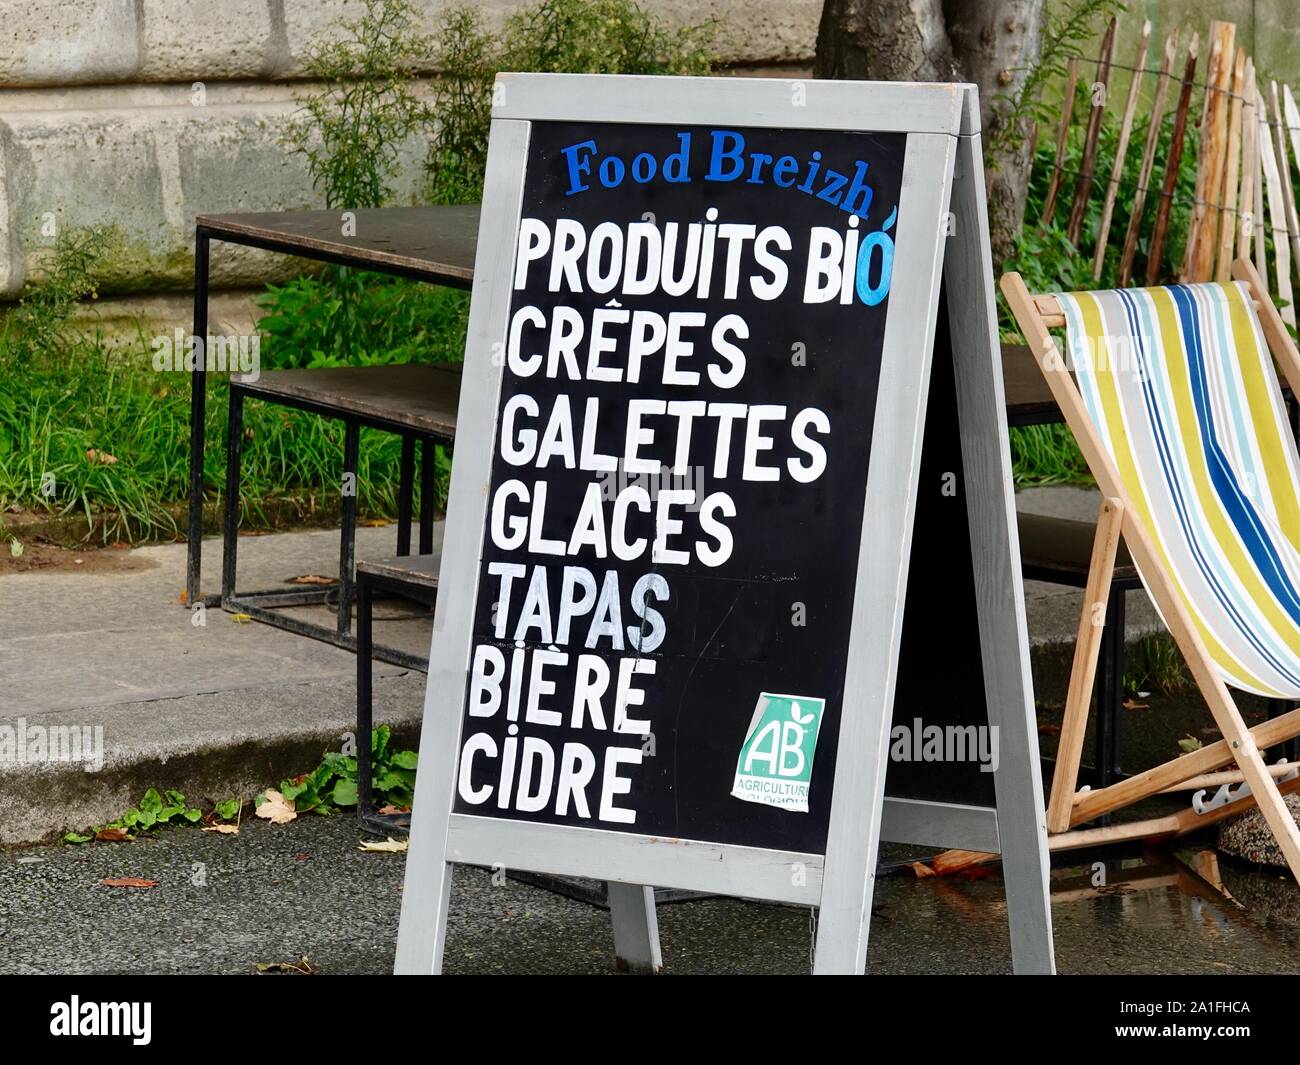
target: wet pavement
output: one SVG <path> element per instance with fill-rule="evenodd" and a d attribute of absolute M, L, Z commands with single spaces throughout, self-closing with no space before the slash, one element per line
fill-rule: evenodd
<path fill-rule="evenodd" d="M 259 963 L 296 962 L 305 955 L 316 973 L 387 973 L 393 960 L 405 856 L 358 852 L 358 841 L 368 838 L 350 817 L 308 817 L 287 826 L 245 822 L 239 836 L 221 836 L 192 828 L 170 829 L 132 843 L 16 848 L 0 851 L 0 973 L 253 973 Z M 1105 868 L 1086 865 L 1055 870 L 1052 884 L 1058 967 L 1062 973 L 1157 974 L 1300 973 L 1300 888 L 1286 875 L 1222 861 L 1216 869 L 1190 852 L 1153 852 L 1149 857 L 1111 858 Z M 445 969 L 455 973 L 609 973 L 612 939 L 604 910 L 507 879 L 495 885 L 489 871 L 459 867 L 453 892 Z M 1010 970 L 1001 880 L 993 872 L 966 879 L 916 879 L 906 873 L 878 879 L 868 971 L 881 974 L 1002 973 Z M 807 973 L 815 916 L 810 910 L 712 897 L 661 906 L 659 919 L 666 969 L 670 973 Z M 101 879 L 134 876 L 157 882 L 151 889 L 105 887 Z M 1233 902 L 1210 883 L 1219 875 Z M 890 847 L 889 860 L 902 858 L 903 850 Z"/>

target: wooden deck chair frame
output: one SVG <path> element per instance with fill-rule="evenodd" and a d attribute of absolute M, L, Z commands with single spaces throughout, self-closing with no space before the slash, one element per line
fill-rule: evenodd
<path fill-rule="evenodd" d="M 1050 850 L 1066 850 L 1125 840 L 1170 838 L 1184 835 L 1258 804 L 1294 877 L 1300 882 L 1300 831 L 1282 796 L 1300 788 L 1300 778 L 1278 784 L 1260 752 L 1300 734 L 1300 708 L 1248 729 L 1228 688 L 1211 659 L 1143 524 L 1138 521 L 1117 469 L 1092 424 L 1081 395 L 1050 330 L 1066 325 L 1062 309 L 1055 296 L 1030 294 L 1018 272 L 1003 275 L 999 286 L 1100 488 L 1102 497 L 1047 813 Z M 1121 535 L 1223 736 L 1222 740 L 1098 790 L 1075 790 L 1117 548 Z M 1251 794 L 1201 815 L 1190 808 L 1170 816 L 1092 829 L 1075 827 L 1160 792 L 1212 786 L 1236 780 L 1248 782 Z M 1231 273 L 1250 289 L 1270 352 L 1293 392 L 1300 397 L 1300 355 L 1252 262 L 1238 258 Z M 936 872 L 950 872 L 986 857 L 972 852 L 947 852 L 932 863 Z M 1235 762 L 1240 774 L 1214 774 L 1215 770 Z"/>

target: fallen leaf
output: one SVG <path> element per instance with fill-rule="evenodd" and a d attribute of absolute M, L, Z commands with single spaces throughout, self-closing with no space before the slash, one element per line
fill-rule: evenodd
<path fill-rule="evenodd" d="M 183 588 L 180 592 L 180 603 L 183 605 L 188 605 L 188 590 Z"/>
<path fill-rule="evenodd" d="M 309 573 L 290 578 L 286 583 L 304 585 L 333 585 L 338 583 L 338 578 Z"/>
<path fill-rule="evenodd" d="M 365 527 L 378 528 L 388 527 L 390 523 L 387 519 L 371 519 L 362 523 Z"/>
<path fill-rule="evenodd" d="M 1060 733 L 1062 729 L 1061 725 L 1050 723 L 1040 723 L 1038 726 L 1038 732 L 1042 735 L 1056 735 Z"/>
<path fill-rule="evenodd" d="M 136 877 L 125 877 L 121 878 L 107 878 L 100 881 L 103 886 L 127 888 L 151 888 L 157 885 L 157 881 Z"/>
<path fill-rule="evenodd" d="M 1127 710 L 1142 710 L 1149 709 L 1149 704 L 1138 702 L 1132 699 L 1125 699 L 1121 705 Z"/>
<path fill-rule="evenodd" d="M 910 863 L 907 867 L 917 879 L 932 877 L 936 875 L 932 869 L 925 863 L 921 861 Z"/>
<path fill-rule="evenodd" d="M 93 463 L 108 465 L 117 464 L 118 458 L 110 453 L 91 448 L 86 453 L 87 460 Z"/>
<path fill-rule="evenodd" d="M 294 860 L 299 861 L 304 861 L 308 859 L 308 854 L 304 853 L 301 853 L 294 855 Z"/>
<path fill-rule="evenodd" d="M 399 807 L 391 804 L 381 807 L 377 812 L 381 815 L 393 815 L 409 813 L 411 809 L 409 806 Z"/>
<path fill-rule="evenodd" d="M 314 975 L 314 970 L 309 961 L 308 956 L 303 955 L 298 962 L 256 963 L 256 973 L 295 973 L 303 975 Z"/>
<path fill-rule="evenodd" d="M 24 549 L 24 545 L 15 538 L 11 538 L 9 542 L 11 556 L 16 558 L 22 556 Z"/>
<path fill-rule="evenodd" d="M 126 828 L 103 828 L 96 832 L 95 839 L 99 841 L 110 842 L 120 842 L 129 838 Z"/>
<path fill-rule="evenodd" d="M 251 621 L 251 615 L 244 613 L 235 613 L 230 616 L 233 623 L 242 624 L 249 624 Z"/>
<path fill-rule="evenodd" d="M 283 824 L 295 820 L 297 815 L 293 800 L 286 800 L 280 792 L 275 790 L 266 790 L 263 803 L 257 807 L 255 812 L 257 817 L 269 820 L 275 824 Z"/>
<path fill-rule="evenodd" d="M 363 841 L 359 844 L 359 850 L 363 852 L 402 853 L 408 851 L 409 840 L 396 840 L 390 837 L 383 841 L 373 841 L 369 840 Z"/>
<path fill-rule="evenodd" d="M 239 833 L 239 826 L 235 824 L 213 824 L 203 828 L 202 831 L 234 835 Z"/>

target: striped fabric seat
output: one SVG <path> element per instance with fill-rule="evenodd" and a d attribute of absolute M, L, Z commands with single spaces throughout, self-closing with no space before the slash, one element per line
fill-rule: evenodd
<path fill-rule="evenodd" d="M 1243 284 L 1189 285 L 1057 295 L 1067 320 L 1067 355 L 1092 422 L 1115 463 L 1140 520 L 1147 529 L 1225 682 L 1237 688 L 1270 697 L 1300 698 L 1300 469 L 1275 370 L 1251 300 Z"/>

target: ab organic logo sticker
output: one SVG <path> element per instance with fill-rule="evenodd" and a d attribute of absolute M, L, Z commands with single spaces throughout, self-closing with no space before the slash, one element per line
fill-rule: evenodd
<path fill-rule="evenodd" d="M 814 754 L 825 704 L 824 698 L 760 693 L 747 735 L 739 755 L 732 793 L 733 797 L 797 812 L 808 812 L 808 795 Z"/>

